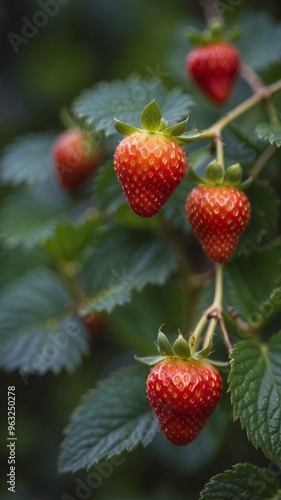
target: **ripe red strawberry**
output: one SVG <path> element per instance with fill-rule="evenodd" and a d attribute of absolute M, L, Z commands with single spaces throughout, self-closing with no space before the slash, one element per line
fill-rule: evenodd
<path fill-rule="evenodd" d="M 238 50 L 232 44 L 221 41 L 198 47 L 193 50 L 186 56 L 185 65 L 187 72 L 191 77 L 210 98 L 218 103 L 223 103 L 228 99 L 234 83 L 235 79 L 238 74 L 240 65 L 240 56 Z"/>
<path fill-rule="evenodd" d="M 66 131 L 59 135 L 54 144 L 52 154 L 54 170 L 61 186 L 65 189 L 71 191 L 75 191 L 85 179 L 87 177 L 99 166 L 103 158 L 103 149 L 101 145 L 94 142 L 90 136 L 83 131 L 77 128 L 66 130 Z"/>
<path fill-rule="evenodd" d="M 239 238 L 246 228 L 249 222 L 251 209 L 250 204 L 244 192 L 234 187 L 224 186 L 200 185 L 192 190 L 187 198 L 185 206 L 187 217 L 191 226 L 202 245 L 208 257 L 213 261 L 222 262 L 226 261 L 232 254 L 238 242 Z"/>
<path fill-rule="evenodd" d="M 157 364 L 151 371 L 147 379 L 147 393 L 150 404 L 158 419 L 164 434 L 169 441 L 175 445 L 186 445 L 195 439 L 202 429 L 215 408 L 222 394 L 222 379 L 218 371 L 206 360 L 183 359 L 170 357 Z"/>
<path fill-rule="evenodd" d="M 130 206 L 135 213 L 142 217 L 150 217 L 156 214 L 162 207 L 181 182 L 186 172 L 187 164 L 187 160 L 184 152 L 177 142 L 170 137 L 159 133 L 151 133 L 145 132 L 135 132 L 125 137 L 119 144 L 116 149 L 114 157 L 114 168 Z"/>

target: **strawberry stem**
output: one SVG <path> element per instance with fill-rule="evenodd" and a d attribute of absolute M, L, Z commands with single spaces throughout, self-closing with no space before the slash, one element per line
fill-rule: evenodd
<path fill-rule="evenodd" d="M 207 139 L 205 138 L 215 139 L 221 135 L 221 131 L 233 121 L 259 103 L 263 100 L 267 100 L 272 95 L 281 90 L 281 79 L 268 86 L 264 86 L 260 88 L 250 97 L 237 106 L 231 111 L 226 114 L 210 127 L 201 133 L 200 139 Z"/>
<path fill-rule="evenodd" d="M 203 345 L 203 350 L 211 344 L 216 325 L 219 324 L 221 328 L 226 346 L 229 351 L 230 351 L 232 347 L 230 342 L 228 336 L 223 319 L 222 315 L 223 285 L 223 264 L 217 263 L 215 270 L 215 290 L 214 299 L 212 304 L 205 312 L 200 319 L 190 339 L 190 348 L 192 353 L 194 353 L 198 344 L 199 339 L 208 321 L 209 323 L 208 328 L 205 337 Z"/>
<path fill-rule="evenodd" d="M 223 174 L 225 169 L 224 164 L 224 145 L 222 139 L 222 137 L 220 133 L 216 133 L 214 139 L 215 139 L 216 149 L 216 158 L 217 162 L 222 168 Z"/>

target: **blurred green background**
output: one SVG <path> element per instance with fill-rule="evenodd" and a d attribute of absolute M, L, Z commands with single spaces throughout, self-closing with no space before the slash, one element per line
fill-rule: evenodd
<path fill-rule="evenodd" d="M 227 17 L 233 18 L 249 7 L 260 10 L 267 9 L 275 19 L 281 19 L 281 3 L 277 0 L 259 1 L 233 0 L 212 2 L 179 0 L 63 0 L 20 0 L 2 0 L 0 7 L 1 44 L 0 103 L 0 148 L 12 141 L 14 137 L 27 132 L 62 128 L 58 111 L 83 90 L 96 82 L 126 77 L 132 73 L 160 77 L 166 85 L 171 87 L 176 84 L 166 65 L 166 57 L 179 25 L 191 23 L 194 16 L 204 19 L 206 13 L 223 10 Z M 57 475 L 57 459 L 63 431 L 70 415 L 84 393 L 95 384 L 98 379 L 105 376 L 113 370 L 131 361 L 132 355 L 116 334 L 111 336 L 105 327 L 93 341 L 91 354 L 80 369 L 72 375 L 62 374 L 57 377 L 50 374 L 41 378 L 30 376 L 26 381 L 18 374 L 1 374 L 0 396 L 1 414 L 1 459 L 2 481 L 0 487 L 1 499 L 6 500 L 12 496 L 7 491 L 6 406 L 8 385 L 16 385 L 17 434 L 16 493 L 12 497 L 17 500 L 66 500 L 93 498 L 102 500 L 135 499 L 196 499 L 201 486 L 214 474 L 225 469 L 241 459 L 269 467 L 268 461 L 247 442 L 246 435 L 241 433 L 239 423 L 232 424 L 222 434 L 225 444 L 216 461 L 205 464 L 202 456 L 206 450 L 197 450 L 193 462 L 190 454 L 185 468 L 185 456 L 183 452 L 171 453 L 172 447 L 164 444 L 160 437 L 146 450 L 139 449 L 124 458 L 123 463 L 102 479 L 98 487 L 85 489 L 81 486 L 87 479 L 87 472 L 63 476 Z M 43 25 L 37 29 L 33 21 Z M 45 15 L 38 15 L 43 9 L 45 5 Z M 46 15 L 47 5 L 52 13 Z"/>

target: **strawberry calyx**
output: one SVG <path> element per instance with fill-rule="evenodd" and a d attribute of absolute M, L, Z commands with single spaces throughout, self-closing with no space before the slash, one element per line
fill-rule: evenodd
<path fill-rule="evenodd" d="M 201 132 L 196 129 L 186 132 L 185 131 L 189 117 L 182 121 L 171 126 L 167 126 L 167 122 L 162 116 L 160 108 L 155 100 L 153 100 L 146 105 L 141 114 L 140 120 L 141 128 L 139 128 L 121 121 L 116 118 L 114 120 L 116 131 L 126 136 L 138 132 L 145 132 L 151 134 L 161 134 L 167 137 L 171 137 L 180 144 L 186 144 L 195 140 L 201 136 Z"/>
<path fill-rule="evenodd" d="M 142 357 L 135 356 L 135 360 L 143 364 L 151 366 L 155 365 L 163 361 L 167 358 L 180 359 L 185 361 L 189 359 L 200 360 L 208 358 L 211 353 L 213 349 L 212 341 L 210 341 L 209 345 L 198 351 L 192 353 L 189 342 L 188 342 L 179 331 L 177 338 L 172 345 L 165 334 L 159 328 L 157 339 L 155 343 L 158 351 L 158 355 Z M 228 362 L 217 361 L 212 359 L 208 359 L 209 363 L 221 368 L 230 367 Z"/>
<path fill-rule="evenodd" d="M 224 171 L 223 167 L 219 164 L 217 160 L 214 160 L 207 165 L 205 174 L 206 178 L 203 178 L 197 174 L 190 162 L 189 167 L 189 174 L 192 180 L 197 184 L 202 184 L 207 185 L 218 186 L 235 187 L 242 190 L 250 186 L 253 180 L 253 177 L 250 177 L 242 182 L 243 171 L 241 165 L 237 163 L 230 166 Z"/>
<path fill-rule="evenodd" d="M 233 27 L 232 30 L 226 30 L 225 24 L 223 23 L 222 19 L 217 17 L 212 17 L 208 23 L 207 27 L 202 31 L 198 29 L 193 28 L 187 29 L 187 37 L 189 41 L 190 41 L 198 47 L 220 42 L 232 43 L 236 41 L 240 34 L 240 30 L 236 27 Z"/>

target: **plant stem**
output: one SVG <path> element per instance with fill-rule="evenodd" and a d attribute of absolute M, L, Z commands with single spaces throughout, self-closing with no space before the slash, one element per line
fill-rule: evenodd
<path fill-rule="evenodd" d="M 255 178 L 259 175 L 262 169 L 269 159 L 275 152 L 278 148 L 274 145 L 269 145 L 262 153 L 259 157 L 255 164 L 249 172 L 250 176 Z"/>
<path fill-rule="evenodd" d="M 63 262 L 58 266 L 58 270 L 68 290 L 72 300 L 73 305 L 75 306 L 82 302 L 85 298 L 85 294 L 77 281 L 76 276 L 77 272 L 74 264 L 70 263 Z"/>
<path fill-rule="evenodd" d="M 224 145 L 223 143 L 221 134 L 219 133 L 220 134 L 216 134 L 215 138 L 216 150 L 216 158 L 218 163 L 222 168 L 224 172 Z"/>
<path fill-rule="evenodd" d="M 258 92 L 264 88 L 264 84 L 260 77 L 249 67 L 245 65 L 242 66 L 241 74 L 247 82 L 252 89 L 254 93 Z M 271 123 L 276 126 L 281 126 L 278 118 L 276 109 L 270 95 L 265 98 L 265 103 L 267 108 L 267 112 Z"/>
<path fill-rule="evenodd" d="M 267 99 L 275 93 L 281 90 L 281 79 L 270 85 L 260 88 L 251 96 L 225 115 L 209 128 L 202 132 L 200 139 L 209 138 L 215 138 L 220 136 L 222 130 L 230 123 L 253 107 L 263 100 Z"/>
<path fill-rule="evenodd" d="M 215 269 L 215 292 L 214 299 L 212 304 L 205 312 L 200 319 L 190 339 L 190 347 L 192 352 L 194 352 L 197 346 L 200 337 L 204 328 L 208 321 L 210 321 L 206 334 L 203 347 L 204 348 L 208 346 L 211 340 L 214 333 L 214 329 L 218 322 L 222 321 L 222 310 L 223 288 L 223 265 L 218 263 Z"/>

